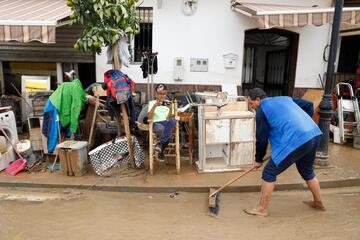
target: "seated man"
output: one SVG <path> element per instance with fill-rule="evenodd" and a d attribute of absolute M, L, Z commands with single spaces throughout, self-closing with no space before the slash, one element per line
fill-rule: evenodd
<path fill-rule="evenodd" d="M 176 125 L 176 121 L 175 118 L 171 118 L 172 112 L 172 104 L 170 100 L 166 100 L 167 89 L 165 84 L 158 84 L 155 89 L 156 93 L 156 100 L 149 101 L 148 112 L 148 119 L 152 119 L 153 123 L 153 128 L 154 132 L 159 138 L 155 149 L 158 153 L 158 157 L 159 161 L 165 161 L 164 150 L 172 139 L 172 134 Z"/>

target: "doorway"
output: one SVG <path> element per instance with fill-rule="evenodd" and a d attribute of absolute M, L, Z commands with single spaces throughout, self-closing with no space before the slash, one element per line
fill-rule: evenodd
<path fill-rule="evenodd" d="M 243 95 L 247 95 L 247 91 L 252 88 L 258 87 L 264 90 L 268 96 L 276 96 L 285 95 L 292 96 L 294 90 L 296 65 L 297 57 L 299 35 L 296 33 L 280 29 L 269 29 L 267 30 L 253 29 L 245 31 L 245 40 L 243 62 L 242 87 L 243 91 Z"/>
<path fill-rule="evenodd" d="M 81 81 L 83 88 L 85 89 L 91 85 L 92 84 L 96 82 L 96 78 L 95 63 L 78 63 L 78 72 L 79 78 Z"/>

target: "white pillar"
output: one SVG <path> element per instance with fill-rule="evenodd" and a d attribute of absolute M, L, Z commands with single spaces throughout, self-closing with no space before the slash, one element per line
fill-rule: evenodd
<path fill-rule="evenodd" d="M 1 95 L 5 94 L 5 85 L 4 74 L 3 67 L 3 63 L 4 62 L 0 61 L 0 93 Z"/>
<path fill-rule="evenodd" d="M 62 82 L 63 84 L 63 70 L 62 63 L 56 63 L 57 79 L 57 83 L 59 86 Z"/>

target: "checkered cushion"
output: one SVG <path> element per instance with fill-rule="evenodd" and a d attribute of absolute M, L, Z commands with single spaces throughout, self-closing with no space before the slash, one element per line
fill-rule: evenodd
<path fill-rule="evenodd" d="M 125 137 L 121 138 L 117 138 L 104 144 L 103 144 L 89 152 L 89 156 L 91 164 L 96 174 L 101 176 L 105 175 L 106 172 L 115 167 L 126 165 L 130 165 L 130 158 L 127 141 Z M 132 136 L 133 149 L 134 149 L 135 164 L 138 169 L 144 166 L 144 154 L 136 138 L 137 137 Z"/>

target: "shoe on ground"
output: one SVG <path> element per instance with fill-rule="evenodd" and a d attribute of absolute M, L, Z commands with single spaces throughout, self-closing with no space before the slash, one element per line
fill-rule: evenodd
<path fill-rule="evenodd" d="M 165 160 L 165 156 L 163 152 L 160 152 L 158 155 L 158 159 L 160 162 L 164 162 Z"/>
<path fill-rule="evenodd" d="M 162 145 L 160 144 L 156 144 L 155 149 L 155 151 L 160 152 L 158 153 L 162 152 Z"/>

